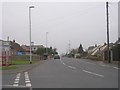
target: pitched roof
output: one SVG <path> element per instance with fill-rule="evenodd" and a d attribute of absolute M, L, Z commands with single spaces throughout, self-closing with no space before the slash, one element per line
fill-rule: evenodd
<path fill-rule="evenodd" d="M 29 46 L 25 45 L 20 46 L 25 50 L 23 51 L 30 51 L 30 50 Z"/>
<path fill-rule="evenodd" d="M 10 43 L 11 47 L 10 45 L 11 49 L 13 49 L 17 51 L 24 51 L 24 50 L 18 43 L 10 41 Z"/>
<path fill-rule="evenodd" d="M 116 44 L 120 44 L 120 38 L 114 43 Z"/>

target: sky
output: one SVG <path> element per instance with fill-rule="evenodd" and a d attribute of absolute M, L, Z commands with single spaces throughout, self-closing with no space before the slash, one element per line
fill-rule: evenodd
<path fill-rule="evenodd" d="M 81 43 L 84 49 L 86 49 L 90 46 L 97 44 L 102 44 L 106 42 L 107 42 L 106 29 L 106 11 L 105 2 L 53 2 L 47 2 L 49 1 L 43 2 L 37 2 L 33 1 L 35 2 L 3 2 L 2 5 L 2 36 L 0 36 L 3 40 L 7 40 L 7 36 L 9 36 L 10 40 L 11 40 L 15 39 L 17 43 L 21 44 L 20 45 L 24 44 L 29 45 L 29 13 L 28 8 L 31 4 L 35 6 L 35 8 L 31 10 L 31 23 L 32 21 L 31 28 L 31 38 L 35 45 L 46 45 L 46 32 L 48 32 L 47 37 L 48 46 L 56 47 L 59 53 L 63 53 L 68 52 L 69 48 L 69 46 L 68 45 L 70 41 L 70 49 L 74 48 L 78 48 L 80 44 Z M 115 42 L 118 38 L 118 3 L 116 2 L 110 2 L 109 6 L 110 28 L 110 42 Z"/>

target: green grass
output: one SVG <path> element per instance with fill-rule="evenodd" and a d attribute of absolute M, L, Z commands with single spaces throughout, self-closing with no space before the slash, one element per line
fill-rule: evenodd
<path fill-rule="evenodd" d="M 29 64 L 29 61 L 25 60 L 12 60 L 12 65 L 20 65 Z"/>
<path fill-rule="evenodd" d="M 12 65 L 8 66 L 4 66 L 0 67 L 0 70 L 8 70 L 17 69 L 18 68 L 17 65 L 25 65 L 30 64 L 29 60 L 12 60 Z M 33 64 L 37 62 L 39 60 L 35 60 L 32 62 Z"/>
<path fill-rule="evenodd" d="M 23 65 L 30 64 L 29 60 L 12 60 L 12 65 Z M 33 64 L 37 62 L 37 60 L 36 62 L 34 59 Z"/>
<path fill-rule="evenodd" d="M 10 70 L 17 69 L 19 67 L 12 65 L 10 66 L 4 66 L 0 67 L 0 70 Z"/>

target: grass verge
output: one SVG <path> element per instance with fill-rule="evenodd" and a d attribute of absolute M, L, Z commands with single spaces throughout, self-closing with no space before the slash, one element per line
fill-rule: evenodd
<path fill-rule="evenodd" d="M 0 70 L 10 70 L 17 69 L 19 67 L 12 65 L 10 66 L 4 66 L 0 67 Z"/>
<path fill-rule="evenodd" d="M 27 65 L 31 63 L 27 60 L 12 60 L 12 65 L 8 66 L 2 66 L 1 65 L 0 70 L 11 70 L 19 68 L 16 66 L 18 65 Z M 32 60 L 32 64 L 36 63 L 37 61 L 38 63 L 38 60 L 34 60 L 33 62 Z"/>
<path fill-rule="evenodd" d="M 31 63 L 27 60 L 12 60 L 12 65 L 24 65 L 29 64 Z M 37 60 L 35 60 L 31 62 L 33 63 L 33 64 L 37 62 Z"/>

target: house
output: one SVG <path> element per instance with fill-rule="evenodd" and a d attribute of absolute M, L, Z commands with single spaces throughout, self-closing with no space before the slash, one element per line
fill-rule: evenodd
<path fill-rule="evenodd" d="M 105 42 L 103 45 L 99 45 L 96 47 L 92 47 L 88 48 L 88 52 L 90 56 L 96 57 L 100 59 L 100 60 L 107 61 L 108 61 L 108 46 Z M 118 40 L 114 43 L 110 43 L 109 45 L 110 57 L 110 61 L 113 62 L 120 61 L 120 54 L 119 56 L 120 50 L 120 40 Z"/>
<path fill-rule="evenodd" d="M 42 45 L 33 45 L 32 44 L 31 49 L 34 54 L 36 54 L 36 52 L 38 49 L 39 48 L 44 48 L 44 46 Z"/>
<path fill-rule="evenodd" d="M 95 48 L 94 49 L 91 55 L 100 57 L 104 54 L 102 53 L 107 50 L 107 44 L 105 42 L 104 45 L 99 45 Z"/>
<path fill-rule="evenodd" d="M 89 46 L 87 52 L 89 54 L 90 54 L 96 50 L 97 45 L 93 46 Z"/>
<path fill-rule="evenodd" d="M 19 44 L 15 42 L 15 40 L 11 41 L 10 42 L 10 46 L 12 53 L 12 55 L 15 55 L 24 54 L 24 50 Z"/>
<path fill-rule="evenodd" d="M 31 52 L 34 54 L 36 54 L 37 49 L 45 46 L 41 45 L 32 45 L 31 48 Z M 30 54 L 30 46 L 24 45 L 20 46 L 24 49 L 26 55 Z"/>
<path fill-rule="evenodd" d="M 94 57 L 96 57 L 100 59 L 101 60 L 107 60 L 107 54 L 108 46 L 105 42 L 103 45 L 99 45 L 94 47 L 91 47 L 91 50 L 89 46 L 88 50 L 88 54 Z M 111 49 L 113 45 L 113 43 L 110 43 L 110 48 L 109 48 L 111 52 Z M 111 58 L 111 53 L 110 56 Z"/>
<path fill-rule="evenodd" d="M 29 55 L 30 54 L 30 50 L 29 46 L 25 45 L 21 45 L 22 49 L 23 48 L 25 55 Z"/>

